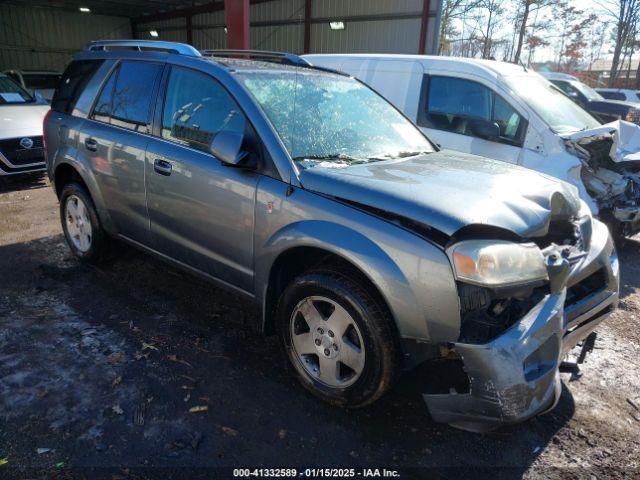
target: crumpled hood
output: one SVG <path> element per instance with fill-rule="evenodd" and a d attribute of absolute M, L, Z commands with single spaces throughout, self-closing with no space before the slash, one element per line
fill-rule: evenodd
<path fill-rule="evenodd" d="M 570 135 L 563 136 L 564 139 L 572 142 L 577 143 L 585 139 L 603 137 L 601 138 L 611 137 L 613 142 L 609 154 L 612 161 L 617 163 L 621 162 L 634 161 L 640 160 L 640 127 L 635 124 L 620 120 L 606 124 L 596 128 L 577 132 Z"/>
<path fill-rule="evenodd" d="M 42 128 L 44 116 L 50 108 L 50 105 L 36 104 L 14 104 L 10 105 L 0 105 L 0 139 L 21 137 L 42 136 Z"/>
<path fill-rule="evenodd" d="M 452 235 L 461 228 L 471 224 L 489 225 L 509 230 L 524 238 L 545 235 L 551 218 L 569 217 L 577 213 L 580 207 L 577 190 L 571 185 L 527 169 L 482 157 L 445 150 L 415 157 L 375 162 L 340 168 L 311 167 L 301 171 L 300 180 L 305 189 L 378 209 L 407 218 L 434 228 L 448 235 Z"/>

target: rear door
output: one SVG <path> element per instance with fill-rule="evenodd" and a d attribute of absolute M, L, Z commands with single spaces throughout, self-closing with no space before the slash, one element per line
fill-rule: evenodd
<path fill-rule="evenodd" d="M 77 157 L 77 139 L 84 120 L 84 115 L 78 115 L 77 106 L 87 86 L 99 70 L 104 67 L 103 60 L 74 60 L 66 68 L 51 104 L 51 113 L 45 122 L 43 135 L 46 140 L 46 156 L 50 177 L 54 174 L 53 168 L 60 159 L 68 158 L 73 159 Z"/>
<path fill-rule="evenodd" d="M 427 136 L 441 147 L 496 159 L 512 163 L 518 163 L 527 129 L 527 120 L 499 94 L 487 86 L 477 81 L 445 75 L 427 75 L 424 79 L 417 118 L 417 123 Z M 481 138 L 474 134 L 470 127 L 471 119 L 482 119 L 498 125 L 500 132 L 499 137 L 491 139 Z"/>
<path fill-rule="evenodd" d="M 89 160 L 105 204 L 120 234 L 144 244 L 150 244 L 149 222 L 146 206 L 144 179 L 144 163 L 145 153 L 151 129 L 152 100 L 159 83 L 163 64 L 140 61 L 123 61 L 116 65 L 104 83 L 91 112 L 84 124 L 79 139 L 78 150 Z"/>
<path fill-rule="evenodd" d="M 158 108 L 159 123 L 155 138 L 149 142 L 146 154 L 146 188 L 151 230 L 156 249 L 166 255 L 247 292 L 253 291 L 253 239 L 255 195 L 259 172 L 225 166 L 209 152 L 209 144 L 216 134 L 224 129 L 233 129 L 233 118 L 243 113 L 225 88 L 214 78 L 204 73 L 173 65 L 167 74 L 166 87 Z"/>

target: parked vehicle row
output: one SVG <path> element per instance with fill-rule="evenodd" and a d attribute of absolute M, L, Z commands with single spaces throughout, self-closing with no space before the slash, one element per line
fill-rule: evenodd
<path fill-rule="evenodd" d="M 630 101 L 618 98 L 612 99 L 602 95 L 596 90 L 592 88 L 580 81 L 575 77 L 564 73 L 552 72 L 545 72 L 541 74 L 559 88 L 564 93 L 575 102 L 583 108 L 601 120 L 606 123 L 621 119 L 634 123 L 640 123 L 640 106 L 637 100 Z"/>
<path fill-rule="evenodd" d="M 36 98 L 5 75 L 0 74 L 0 178 L 7 176 L 28 173 L 41 172 L 46 169 L 45 164 L 42 137 L 42 123 L 49 106 Z"/>
<path fill-rule="evenodd" d="M 618 121 L 602 126 L 598 120 L 568 98 L 538 74 L 517 65 L 493 61 L 441 57 L 363 54 L 359 55 L 307 55 L 303 57 L 312 64 L 346 72 L 369 84 L 397 106 L 430 138 L 443 148 L 494 158 L 506 162 L 521 165 L 566 181 L 577 187 L 581 197 L 596 215 L 610 226 L 615 235 L 628 236 L 640 231 L 640 164 L 636 158 L 640 148 L 639 127 Z"/>
<path fill-rule="evenodd" d="M 625 89 L 609 88 L 596 88 L 595 90 L 603 97 L 610 100 L 617 100 L 629 102 L 634 103 L 640 103 L 640 90 Z"/>
<path fill-rule="evenodd" d="M 19 70 L 14 69 L 3 72 L 24 89 L 34 96 L 39 95 L 45 100 L 50 103 L 61 76 L 60 72 L 37 70 Z"/>
<path fill-rule="evenodd" d="M 403 369 L 424 369 L 424 397 L 433 418 L 465 429 L 482 430 L 522 420 L 553 408 L 560 395 L 559 365 L 565 353 L 587 337 L 618 303 L 619 263 L 607 227 L 594 217 L 574 186 L 505 161 L 512 154 L 528 158 L 529 133 L 538 127 L 540 148 L 545 134 L 562 146 L 558 132 L 540 129 L 549 118 L 539 118 L 524 96 L 507 100 L 502 86 L 485 79 L 472 73 L 475 66 L 468 62 L 468 79 L 451 80 L 454 69 L 428 72 L 401 60 L 397 63 L 411 73 L 395 72 L 393 85 L 422 93 L 416 105 L 402 105 L 397 90 L 383 92 L 435 139 L 435 144 L 389 102 L 351 75 L 313 66 L 295 55 L 224 51 L 199 52 L 187 45 L 164 42 L 110 41 L 90 43 L 67 67 L 44 123 L 48 175 L 60 200 L 61 225 L 72 252 L 84 262 L 97 262 L 112 254 L 114 238 L 124 241 L 255 301 L 262 310 L 259 327 L 266 333 L 278 333 L 287 360 L 303 386 L 326 402 L 352 407 L 370 404 L 391 388 Z M 495 160 L 439 148 L 447 141 L 445 134 L 477 139 Z M 567 131 L 597 127 L 595 120 L 570 102 Z M 525 77 L 532 87 L 566 99 L 538 77 Z M 435 368 L 441 381 L 437 385 L 425 380 Z M 476 123 L 475 108 L 484 113 Z"/>

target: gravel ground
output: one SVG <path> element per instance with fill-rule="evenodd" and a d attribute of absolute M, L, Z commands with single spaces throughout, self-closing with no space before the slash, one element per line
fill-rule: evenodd
<path fill-rule="evenodd" d="M 563 374 L 564 389 L 558 407 L 549 414 L 488 434 L 472 434 L 432 422 L 409 372 L 391 393 L 372 406 L 354 412 L 327 406 L 304 392 L 286 372 L 276 338 L 263 338 L 252 327 L 258 311 L 244 300 L 176 270 L 148 256 L 124 247 L 118 260 L 98 268 L 80 265 L 70 254 L 61 235 L 56 197 L 44 179 L 37 177 L 0 185 L 0 478 L 212 478 L 238 467 L 368 467 L 398 469 L 404 477 L 434 476 L 452 478 L 489 473 L 499 478 L 620 478 L 640 475 L 640 241 L 630 240 L 621 248 L 622 306 L 599 329 L 595 349 L 577 375 Z"/>

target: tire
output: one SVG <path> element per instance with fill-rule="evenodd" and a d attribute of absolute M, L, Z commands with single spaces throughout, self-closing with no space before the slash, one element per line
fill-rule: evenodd
<path fill-rule="evenodd" d="M 85 187 L 72 181 L 63 187 L 60 197 L 60 218 L 65 238 L 73 254 L 83 262 L 91 264 L 97 264 L 107 259 L 111 250 L 109 237 L 102 227 L 93 202 Z"/>
<path fill-rule="evenodd" d="M 294 279 L 286 288 L 280 298 L 276 314 L 281 339 L 287 359 L 298 379 L 304 387 L 316 396 L 329 403 L 346 407 L 362 407 L 375 401 L 388 391 L 398 377 L 400 369 L 400 354 L 394 322 L 387 310 L 364 286 L 352 272 L 329 269 L 309 271 Z"/>

